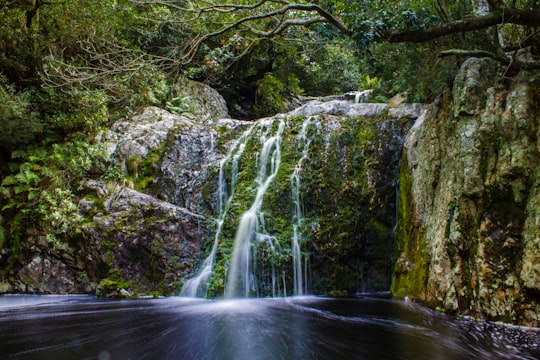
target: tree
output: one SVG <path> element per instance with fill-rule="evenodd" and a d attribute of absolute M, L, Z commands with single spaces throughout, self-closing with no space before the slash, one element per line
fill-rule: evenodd
<path fill-rule="evenodd" d="M 193 14 L 192 19 L 205 19 L 204 24 L 214 23 L 219 25 L 201 32 L 196 36 L 182 49 L 180 57 L 175 60 L 184 65 L 193 62 L 202 47 L 215 39 L 219 39 L 231 32 L 243 34 L 243 38 L 250 38 L 252 42 L 271 39 L 281 36 L 289 36 L 296 27 L 315 29 L 325 25 L 333 27 L 339 35 L 344 36 L 356 41 L 358 45 L 363 46 L 371 42 L 382 41 L 393 43 L 423 43 L 444 37 L 508 25 L 526 27 L 525 31 L 511 29 L 506 32 L 522 32 L 510 48 L 493 40 L 490 49 L 470 49 L 466 51 L 451 50 L 440 54 L 445 55 L 473 55 L 493 58 L 503 63 L 525 69 L 540 68 L 540 63 L 537 58 L 523 57 L 522 53 L 515 51 L 529 47 L 535 57 L 540 37 L 538 31 L 540 24 L 540 2 L 536 0 L 481 0 L 450 2 L 443 0 L 398 2 L 384 1 L 369 2 L 339 1 L 328 0 L 309 3 L 280 0 L 257 0 L 226 3 L 207 1 L 183 1 L 184 7 L 174 5 L 187 14 Z M 170 3 L 162 0 L 151 1 L 136 0 L 145 3 Z M 454 11 L 455 3 L 459 6 L 459 11 Z M 190 18 L 184 17 L 178 24 Z"/>

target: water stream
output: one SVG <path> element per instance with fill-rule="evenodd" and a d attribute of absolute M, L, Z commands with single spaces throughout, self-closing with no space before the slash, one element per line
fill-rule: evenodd
<path fill-rule="evenodd" d="M 208 281 L 213 272 L 214 263 L 224 222 L 232 199 L 238 178 L 238 163 L 246 147 L 246 142 L 250 135 L 254 127 L 251 127 L 232 145 L 226 157 L 220 161 L 219 168 L 219 176 L 217 192 L 218 210 L 218 216 L 216 220 L 216 227 L 213 245 L 210 254 L 203 262 L 196 276 L 186 281 L 180 293 L 180 296 L 193 297 L 207 296 Z M 227 182 L 226 167 L 231 162 L 230 184 Z"/>
<path fill-rule="evenodd" d="M 289 243 L 279 239 L 266 228 L 265 217 L 274 215 L 266 213 L 263 209 L 264 200 L 280 168 L 282 153 L 282 136 L 286 127 L 294 126 L 283 119 L 263 119 L 243 133 L 241 137 L 231 145 L 227 154 L 220 162 L 216 194 L 217 211 L 216 226 L 212 248 L 194 277 L 186 281 L 179 296 L 192 297 L 207 297 L 212 276 L 215 276 L 216 258 L 218 251 L 222 257 L 229 247 L 226 241 L 230 241 L 230 256 L 222 260 L 225 271 L 224 297 L 229 298 L 256 296 L 287 296 L 289 286 L 292 295 L 303 295 L 309 293 L 309 284 L 306 279 L 309 272 L 309 257 L 302 248 L 305 241 L 302 237 L 303 218 L 302 203 L 300 188 L 304 161 L 308 158 L 312 138 L 320 129 L 319 121 L 312 117 L 307 117 L 299 126 L 299 132 L 295 135 L 289 135 L 295 156 L 289 179 L 291 213 L 287 217 L 292 232 Z M 224 226 L 235 219 L 235 215 L 229 216 L 232 201 L 235 203 L 233 212 L 238 213 L 238 207 L 242 201 L 248 204 L 239 216 L 233 241 L 227 239 L 223 232 Z M 244 173 L 243 201 L 238 200 L 235 196 L 240 171 Z M 246 157 L 256 157 L 254 169 L 240 167 L 240 163 L 246 167 Z M 271 258 L 290 257 L 288 265 L 279 264 Z M 292 270 L 291 284 L 288 286 L 288 277 L 286 268 Z M 252 180 L 246 178 L 245 173 L 254 172 Z M 244 154 L 249 141 L 251 150 Z M 308 130 L 311 128 L 315 129 L 308 137 Z M 249 197 L 250 191 L 254 196 Z"/>
<path fill-rule="evenodd" d="M 270 185 L 278 172 L 281 160 L 281 135 L 284 129 L 285 123 L 281 121 L 275 134 L 269 137 L 266 133 L 261 139 L 262 147 L 259 155 L 257 175 L 255 181 L 257 185 L 255 198 L 247 211 L 242 214 L 234 241 L 231 264 L 229 270 L 225 298 L 231 298 L 242 296 L 247 297 L 252 293 L 257 291 L 256 279 L 252 269 L 252 255 L 251 246 L 254 241 L 266 241 L 271 249 L 273 246 L 273 238 L 267 234 L 264 228 L 264 220 L 261 210 L 263 202 L 263 198 Z M 276 282 L 274 274 L 272 283 Z"/>
<path fill-rule="evenodd" d="M 319 124 L 315 121 L 313 117 L 307 117 L 303 122 L 301 130 L 297 136 L 297 147 L 301 151 L 302 155 L 295 167 L 290 179 L 291 187 L 291 199 L 293 206 L 293 234 L 291 246 L 292 250 L 293 268 L 293 295 L 304 295 L 309 293 L 308 284 L 305 278 L 307 276 L 309 265 L 309 257 L 303 255 L 302 246 L 301 230 L 303 225 L 303 221 L 302 200 L 300 194 L 302 166 L 304 162 L 308 157 L 311 140 L 307 135 L 309 126 L 313 124 L 317 129 Z"/>
<path fill-rule="evenodd" d="M 399 359 L 409 360 L 456 359 L 540 359 L 540 332 L 536 329 L 513 327 L 494 323 L 457 319 L 427 310 L 412 303 L 386 299 L 364 298 L 337 299 L 333 298 L 302 297 L 267 299 L 243 299 L 212 301 L 192 298 L 170 298 L 150 300 L 99 300 L 92 297 L 0 296 L 0 359 L 32 360 L 97 359 L 101 360 L 124 359 L 242 360 L 309 359 Z"/>

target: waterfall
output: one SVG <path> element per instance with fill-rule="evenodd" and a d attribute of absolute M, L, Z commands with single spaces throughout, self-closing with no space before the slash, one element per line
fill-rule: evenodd
<path fill-rule="evenodd" d="M 233 198 L 238 178 L 239 164 L 249 139 L 256 132 L 260 132 L 260 152 L 257 157 L 256 174 L 254 181 L 256 187 L 255 196 L 250 206 L 240 217 L 236 232 L 230 261 L 227 267 L 225 297 L 231 298 L 240 296 L 259 295 L 259 282 L 264 275 L 267 283 L 271 283 L 271 296 L 287 295 L 287 287 L 286 272 L 281 268 L 277 269 L 272 259 L 267 264 L 268 272 L 260 271 L 256 267 L 257 260 L 263 260 L 266 255 L 270 258 L 284 254 L 280 242 L 266 230 L 265 214 L 262 210 L 263 198 L 277 173 L 281 162 L 282 135 L 286 124 L 280 119 L 276 131 L 275 120 L 261 121 L 242 134 L 230 149 L 226 157 L 219 162 L 219 176 L 216 199 L 218 211 L 213 245 L 210 253 L 201 266 L 196 276 L 186 281 L 179 296 L 195 297 L 207 295 L 209 280 L 213 273 L 223 227 Z M 300 195 L 301 175 L 303 163 L 308 157 L 311 140 L 307 135 L 310 126 L 317 126 L 317 132 L 320 124 L 315 117 L 308 117 L 303 122 L 300 130 L 295 139 L 296 149 L 299 158 L 291 169 L 290 181 L 292 212 L 292 237 L 290 238 L 293 274 L 292 295 L 305 295 L 308 291 L 306 276 L 309 263 L 308 258 L 302 251 L 301 229 L 303 225 L 303 213 Z M 253 247 L 258 244 L 262 244 L 264 249 L 260 255 Z"/>
<path fill-rule="evenodd" d="M 233 197 L 238 177 L 238 163 L 245 149 L 247 141 L 254 127 L 250 127 L 233 145 L 228 152 L 227 156 L 220 161 L 219 170 L 219 176 L 217 192 L 218 210 L 218 216 L 216 222 L 216 231 L 212 248 L 210 255 L 204 261 L 197 275 L 191 279 L 187 280 L 181 290 L 180 295 L 188 297 L 205 296 L 208 286 L 207 282 L 212 274 L 217 250 L 219 245 L 219 240 L 226 215 L 231 201 Z M 232 161 L 230 180 L 230 184 L 227 184 L 226 171 L 226 165 Z"/>
<path fill-rule="evenodd" d="M 255 180 L 257 187 L 255 197 L 249 209 L 242 214 L 240 221 L 235 237 L 232 258 L 230 265 L 225 293 L 225 298 L 231 298 L 241 296 L 245 297 L 257 289 L 256 279 L 252 269 L 253 261 L 251 253 L 251 246 L 256 241 L 269 241 L 271 246 L 272 238 L 265 234 L 265 231 L 259 232 L 259 228 L 264 229 L 264 219 L 261 210 L 264 196 L 277 173 L 281 162 L 281 137 L 285 124 L 281 119 L 276 134 L 267 138 L 268 133 L 261 137 L 262 147 L 258 160 L 258 166 L 257 175 Z M 269 131 L 272 127 L 274 121 L 268 121 L 262 126 L 267 126 Z M 275 283 L 274 274 L 272 283 Z"/>
<path fill-rule="evenodd" d="M 207 201 L 213 201 L 215 212 L 215 232 L 204 244 L 206 259 L 201 258 L 199 272 L 191 279 L 185 282 L 181 295 L 192 296 L 233 298 L 237 297 L 294 296 L 330 291 L 337 294 L 386 289 L 389 285 L 390 263 L 387 244 L 392 240 L 392 228 L 395 224 L 387 219 L 395 216 L 393 202 L 398 171 L 402 136 L 410 125 L 400 120 L 383 120 L 364 117 L 321 115 L 297 116 L 284 115 L 258 120 L 234 142 L 229 142 L 236 134 L 230 128 L 219 128 L 219 141 L 214 145 L 217 152 L 227 143 L 227 154 L 215 167 L 209 178 L 216 191 Z M 341 102 L 334 105 L 340 109 L 347 106 L 364 109 L 363 105 Z"/>
<path fill-rule="evenodd" d="M 302 155 L 295 167 L 293 172 L 290 177 L 291 195 L 293 206 L 293 234 L 291 247 L 292 251 L 293 275 L 293 295 L 303 295 L 307 293 L 307 281 L 305 281 L 305 273 L 303 270 L 304 265 L 302 256 L 300 231 L 303 219 L 303 215 L 300 194 L 302 164 L 307 157 L 311 141 L 307 136 L 307 131 L 309 126 L 312 122 L 313 117 L 309 117 L 303 122 L 301 130 L 297 136 L 296 140 L 298 149 L 302 149 Z M 308 259 L 306 256 L 305 261 L 305 266 L 308 267 Z"/>

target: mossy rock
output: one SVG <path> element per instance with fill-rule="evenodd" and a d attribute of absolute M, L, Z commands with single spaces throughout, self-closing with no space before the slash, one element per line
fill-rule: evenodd
<path fill-rule="evenodd" d="M 112 278 L 106 278 L 102 280 L 99 284 L 97 288 L 96 295 L 100 297 L 111 298 L 130 298 L 134 296 L 133 292 L 130 289 L 132 288 L 132 284 L 125 280 L 120 279 L 116 276 L 112 276 Z"/>

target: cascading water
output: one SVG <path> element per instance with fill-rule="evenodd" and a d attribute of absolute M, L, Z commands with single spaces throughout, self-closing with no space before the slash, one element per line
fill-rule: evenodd
<path fill-rule="evenodd" d="M 261 211 L 264 196 L 277 173 L 281 162 L 281 136 L 286 123 L 281 119 L 276 135 L 266 138 L 267 134 L 261 138 L 262 148 L 258 161 L 258 170 L 256 180 L 257 188 L 255 197 L 249 209 L 242 214 L 238 228 L 235 236 L 231 264 L 229 270 L 225 295 L 226 298 L 232 298 L 242 296 L 249 296 L 251 291 L 257 291 L 256 279 L 253 273 L 252 268 L 253 260 L 251 252 L 252 243 L 256 241 L 272 241 L 271 237 L 263 231 L 258 230 L 264 230 L 264 223 Z M 270 131 L 273 122 L 269 121 L 266 125 Z"/>
<path fill-rule="evenodd" d="M 291 247 L 292 249 L 293 275 L 293 289 L 294 295 L 303 295 L 308 292 L 307 285 L 305 278 L 306 271 L 303 270 L 304 266 L 307 268 L 309 263 L 307 256 L 303 265 L 300 230 L 303 222 L 303 214 L 300 195 L 301 175 L 303 161 L 308 157 L 309 148 L 311 143 L 311 139 L 307 137 L 308 126 L 313 122 L 314 117 L 309 117 L 303 122 L 301 130 L 297 136 L 296 140 L 298 149 L 302 149 L 302 156 L 296 165 L 290 178 L 291 190 L 291 198 L 293 205 L 293 234 Z M 314 126 L 318 126 L 317 122 Z"/>
<path fill-rule="evenodd" d="M 368 118 L 309 115 L 295 116 L 283 115 L 257 121 L 230 147 L 226 157 L 219 163 L 219 175 L 215 197 L 216 229 L 211 250 L 196 276 L 186 282 L 180 295 L 236 298 L 234 297 L 304 295 L 312 292 L 346 294 L 363 290 L 376 291 L 388 289 L 391 271 L 387 245 L 392 239 L 394 207 L 396 175 L 399 168 L 399 152 L 402 146 L 401 137 L 409 126 L 403 121 L 381 121 Z M 221 140 L 228 141 L 234 133 L 224 128 L 216 146 L 219 151 Z M 341 102 L 332 105 L 344 107 L 347 103 Z"/>
<path fill-rule="evenodd" d="M 238 178 L 238 163 L 245 149 L 247 140 L 253 128 L 251 126 L 238 140 L 231 148 L 225 158 L 220 162 L 219 171 L 219 179 L 217 192 L 218 206 L 219 211 L 216 223 L 216 232 L 214 237 L 214 241 L 210 255 L 204 261 L 197 275 L 193 278 L 186 281 L 180 293 L 180 296 L 193 297 L 206 295 L 208 280 L 212 274 L 216 255 L 223 226 L 225 217 L 232 199 Z M 226 165 L 232 161 L 230 180 L 230 184 L 227 184 L 226 169 Z"/>

